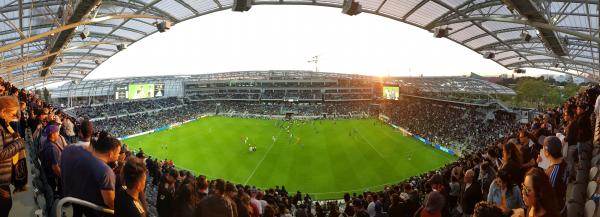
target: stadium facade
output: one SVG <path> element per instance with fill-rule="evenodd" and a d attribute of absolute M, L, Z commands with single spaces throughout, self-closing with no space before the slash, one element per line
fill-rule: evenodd
<path fill-rule="evenodd" d="M 217 100 L 289 102 L 361 101 L 366 101 L 384 97 L 382 92 L 384 87 L 398 87 L 398 91 L 403 94 L 446 99 L 469 100 L 473 103 L 483 103 L 494 99 L 499 95 L 515 95 L 514 91 L 506 87 L 482 80 L 465 77 L 382 77 L 348 74 L 286 70 L 272 70 L 268 71 L 243 71 L 205 74 L 106 79 L 100 80 L 85 80 L 77 83 L 71 82 L 50 91 L 52 100 L 67 107 L 146 98 L 163 97 L 185 97 L 192 101 Z"/>

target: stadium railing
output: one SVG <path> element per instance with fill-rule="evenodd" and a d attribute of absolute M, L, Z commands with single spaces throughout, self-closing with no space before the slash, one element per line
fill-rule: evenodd
<path fill-rule="evenodd" d="M 101 206 L 98 205 L 84 200 L 72 197 L 67 197 L 60 199 L 56 204 L 54 209 L 55 211 L 55 216 L 60 217 L 58 216 L 62 216 L 64 204 L 68 203 L 75 204 L 93 209 L 94 210 L 105 213 L 114 215 L 114 210 Z"/>

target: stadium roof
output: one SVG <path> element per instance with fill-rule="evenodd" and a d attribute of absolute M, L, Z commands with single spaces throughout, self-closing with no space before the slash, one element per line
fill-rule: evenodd
<path fill-rule="evenodd" d="M 474 78 L 462 77 L 456 77 L 400 77 L 393 79 L 394 83 L 398 83 L 402 87 L 416 88 L 423 92 L 444 93 L 461 93 L 470 94 L 493 95 L 515 95 L 516 93 L 510 88 L 487 81 Z"/>
<path fill-rule="evenodd" d="M 488 95 L 516 95 L 512 89 L 483 80 L 473 78 L 461 77 L 394 77 L 382 78 L 374 76 L 320 72 L 289 70 L 272 70 L 268 71 L 242 71 L 189 75 L 160 76 L 138 77 L 110 79 L 86 80 L 74 83 L 72 82 L 66 83 L 55 89 L 51 90 L 53 98 L 57 98 L 73 96 L 79 97 L 84 96 L 91 96 L 114 95 L 116 86 L 121 85 L 155 83 L 164 83 L 166 88 L 176 89 L 182 92 L 184 83 L 214 81 L 212 82 L 227 81 L 270 81 L 289 82 L 299 80 L 309 81 L 314 80 L 324 81 L 326 80 L 335 82 L 338 79 L 350 79 L 371 80 L 391 85 L 398 85 L 402 88 L 406 87 L 418 89 L 422 92 L 439 93 L 454 93 Z"/>
<path fill-rule="evenodd" d="M 25 87 L 45 81 L 50 82 L 83 79 L 100 64 L 118 52 L 116 44 L 131 44 L 157 31 L 156 24 L 163 19 L 176 23 L 218 11 L 230 9 L 233 0 L 76 0 L 72 1 L 54 0 L 43 1 L 23 0 L 1 0 L 0 5 L 0 49 L 2 56 L 0 74 L 17 85 Z M 575 75 L 598 81 L 600 73 L 598 0 L 564 0 L 542 1 L 520 0 L 358 0 L 362 5 L 363 11 L 413 25 L 433 32 L 437 28 L 448 28 L 447 38 L 482 54 L 490 52 L 494 54 L 493 60 L 509 69 L 526 67 L 544 69 Z M 254 0 L 252 4 L 289 5 L 312 5 L 342 8 L 343 0 Z M 46 33 L 47 37 L 32 38 L 26 43 L 17 43 L 21 40 Z M 81 20 L 85 23 L 76 29 L 67 29 L 68 24 L 78 25 Z M 86 39 L 81 39 L 80 33 L 89 33 Z M 532 36 L 527 40 L 523 39 L 525 35 Z M 53 30 L 53 35 L 47 32 Z"/>

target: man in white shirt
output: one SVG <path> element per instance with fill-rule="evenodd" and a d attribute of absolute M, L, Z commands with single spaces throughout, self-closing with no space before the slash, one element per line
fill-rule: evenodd
<path fill-rule="evenodd" d="M 257 207 L 259 216 L 262 216 L 263 212 L 262 205 L 260 201 L 256 199 L 258 192 L 256 189 L 252 189 L 251 192 L 251 198 L 250 202 Z"/>
<path fill-rule="evenodd" d="M 367 197 L 367 202 L 369 202 L 367 209 L 367 213 L 368 213 L 370 217 L 374 217 L 376 213 L 375 209 L 377 197 L 377 195 L 373 194 L 369 194 Z"/>

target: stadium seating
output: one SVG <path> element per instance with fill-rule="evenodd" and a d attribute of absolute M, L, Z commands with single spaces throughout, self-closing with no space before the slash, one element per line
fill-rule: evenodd
<path fill-rule="evenodd" d="M 283 207 L 290 206 L 292 213 L 301 212 L 305 209 L 319 215 L 336 210 L 341 211 L 351 203 L 362 204 L 364 198 L 378 196 L 383 199 L 376 203 L 390 203 L 389 199 L 394 193 L 401 194 L 404 202 L 410 201 L 410 195 L 414 195 L 418 204 L 431 189 L 428 180 L 435 175 L 442 175 L 442 182 L 447 184 L 451 176 L 463 176 L 461 172 L 455 173 L 459 167 L 462 172 L 469 168 L 477 168 L 484 161 L 494 163 L 502 151 L 497 144 L 507 142 L 509 138 L 516 138 L 516 130 L 536 130 L 544 124 L 537 118 L 531 123 L 523 125 L 516 124 L 513 116 L 498 112 L 493 112 L 491 108 L 407 96 L 397 101 L 370 100 L 366 101 L 327 101 L 316 103 L 251 102 L 232 100 L 194 101 L 190 99 L 170 98 L 162 98 L 74 108 L 75 113 L 80 116 L 94 117 L 96 129 L 109 131 L 118 136 L 124 136 L 186 120 L 202 114 L 262 115 L 266 116 L 281 115 L 292 111 L 296 115 L 320 117 L 324 114 L 331 115 L 331 118 L 342 118 L 368 114 L 373 104 L 381 106 L 382 110 L 380 114 L 389 117 L 390 123 L 403 127 L 430 140 L 448 147 L 464 151 L 460 160 L 447 166 L 386 187 L 386 191 L 372 192 L 345 196 L 345 200 L 339 204 L 328 202 L 315 202 L 307 194 L 303 200 L 300 191 L 294 196 L 281 189 L 256 189 L 249 186 L 237 185 L 238 191 L 244 193 L 258 192 L 258 198 L 272 200 Z M 569 182 L 570 193 L 566 197 L 567 216 L 594 216 L 597 205 L 591 199 L 599 191 L 596 180 L 598 173 L 596 158 L 592 153 L 599 153 L 590 142 L 581 142 L 577 144 L 580 149 L 573 182 Z M 23 135 L 28 143 L 29 160 L 31 164 L 32 181 L 37 205 L 45 213 L 49 213 L 56 201 L 50 190 L 38 154 L 40 148 L 38 138 L 33 138 L 31 130 L 25 130 Z M 146 184 L 146 198 L 149 202 L 148 211 L 152 216 L 157 212 L 156 205 L 158 198 L 157 185 L 167 171 L 175 166 L 172 161 L 161 161 L 151 157 L 146 160 L 150 175 Z M 48 109 L 52 113 L 61 113 L 22 91 L 13 89 L 13 91 L 23 93 L 20 97 L 27 101 L 30 108 L 40 114 L 46 113 L 42 108 Z M 577 98 L 572 98 L 565 104 L 566 108 L 587 99 L 588 106 L 592 104 L 590 98 L 597 98 L 600 87 L 594 86 Z M 287 97 L 300 97 L 317 94 L 312 92 L 291 92 Z M 186 171 L 180 170 L 178 176 L 182 179 L 196 178 Z M 543 113 L 551 117 L 560 117 L 559 110 L 551 110 Z M 338 94 L 339 95 L 354 95 L 349 98 L 361 98 L 360 93 Z M 66 201 L 78 199 L 63 199 L 55 209 L 60 213 L 60 206 Z M 98 209 L 104 209 L 101 204 L 87 204 Z M 557 118 L 552 126 L 560 127 L 561 120 Z M 73 203 L 86 204 L 85 200 Z M 24 123 L 35 123 L 25 119 Z M 133 157 L 137 153 L 127 152 Z M 56 122 L 61 120 L 52 116 Z M 11 87 L 6 82 L 2 84 Z M 497 156 L 489 155 L 495 152 Z"/>

